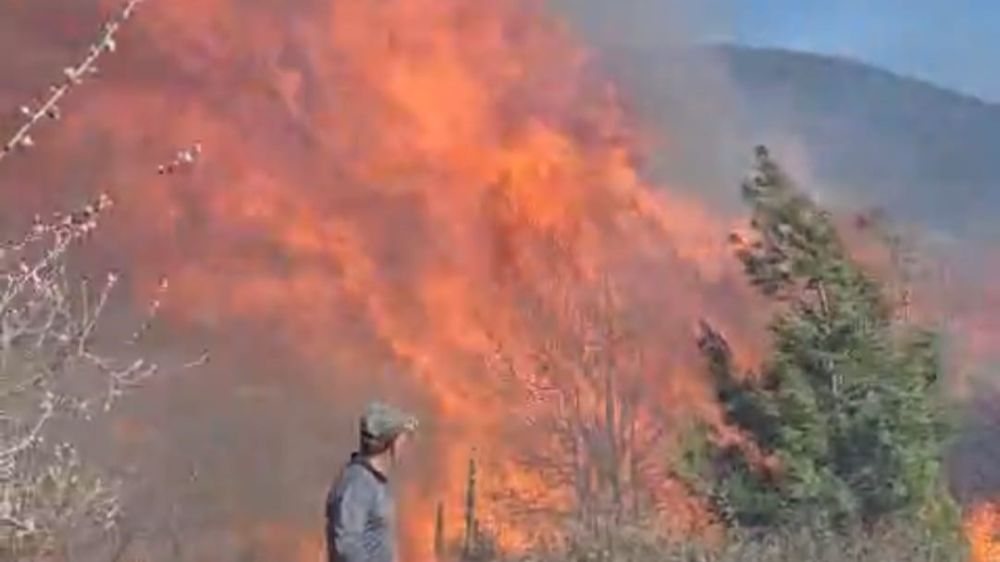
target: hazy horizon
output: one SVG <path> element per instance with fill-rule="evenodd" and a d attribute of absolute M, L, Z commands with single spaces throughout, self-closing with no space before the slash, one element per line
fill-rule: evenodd
<path fill-rule="evenodd" d="M 730 43 L 752 47 L 774 47 L 815 54 L 846 57 L 991 102 L 1000 102 L 1000 73 L 983 71 L 989 68 L 992 56 L 1000 51 L 1000 5 L 983 0 L 968 0 L 958 9 L 942 2 L 889 0 L 874 4 L 860 0 L 849 0 L 833 3 L 810 0 L 794 2 L 787 0 L 709 0 L 699 3 L 658 0 L 623 0 L 612 5 L 591 0 L 554 0 L 574 9 L 587 27 L 598 32 L 604 41 L 625 46 L 647 46 L 676 41 L 678 33 L 684 42 Z"/>

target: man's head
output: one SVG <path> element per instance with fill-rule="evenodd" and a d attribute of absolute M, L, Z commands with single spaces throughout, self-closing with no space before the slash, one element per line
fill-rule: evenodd
<path fill-rule="evenodd" d="M 415 431 L 419 422 L 415 417 L 383 402 L 376 401 L 368 404 L 360 420 L 360 451 L 363 456 L 374 456 L 393 450 L 402 437 Z"/>

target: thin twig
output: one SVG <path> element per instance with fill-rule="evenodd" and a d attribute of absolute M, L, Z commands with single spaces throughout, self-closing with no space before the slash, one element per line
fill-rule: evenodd
<path fill-rule="evenodd" d="M 96 73 L 97 68 L 96 63 L 103 54 L 116 51 L 116 35 L 122 26 L 133 14 L 135 10 L 144 0 L 128 0 L 119 12 L 104 24 L 100 37 L 90 47 L 87 55 L 78 65 L 65 68 L 63 80 L 57 85 L 52 86 L 48 98 L 34 110 L 27 106 L 22 107 L 26 120 L 0 149 L 0 163 L 17 148 L 29 148 L 34 144 L 30 133 L 38 123 L 47 118 L 52 119 L 58 118 L 59 114 L 58 104 L 73 88 L 82 83 L 85 77 Z"/>

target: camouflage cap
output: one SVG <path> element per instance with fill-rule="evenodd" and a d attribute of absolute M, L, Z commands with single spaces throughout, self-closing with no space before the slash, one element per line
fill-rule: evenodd
<path fill-rule="evenodd" d="M 360 429 L 363 436 L 381 442 L 387 442 L 404 433 L 415 431 L 418 425 L 417 418 L 392 406 L 379 401 L 374 401 L 368 404 L 360 420 Z"/>

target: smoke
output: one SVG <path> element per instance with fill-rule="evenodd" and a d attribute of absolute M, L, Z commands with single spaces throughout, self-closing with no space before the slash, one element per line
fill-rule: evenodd
<path fill-rule="evenodd" d="M 677 189 L 689 190 L 709 199 L 721 209 L 736 212 L 738 207 L 736 184 L 746 168 L 749 148 L 762 139 L 754 139 L 743 125 L 739 96 L 730 79 L 727 62 L 703 42 L 726 28 L 728 16 L 723 5 L 716 2 L 685 2 L 670 0 L 633 0 L 611 3 L 592 0 L 550 0 L 553 9 L 565 14 L 576 30 L 594 50 L 601 66 L 621 85 L 629 108 L 643 125 L 649 157 L 646 169 L 654 178 Z"/>
<path fill-rule="evenodd" d="M 673 186 L 692 187 L 727 208 L 734 200 L 736 179 L 740 176 L 748 145 L 767 144 L 798 183 L 825 206 L 847 216 L 876 209 L 885 214 L 921 263 L 918 275 L 925 306 L 934 309 L 934 319 L 955 341 L 955 356 L 965 358 L 960 370 L 988 373 L 996 355 L 991 351 L 998 329 L 986 318 L 994 308 L 991 285 L 997 274 L 994 187 L 1000 176 L 989 151 L 996 146 L 1000 109 L 980 101 L 851 61 L 773 49 L 708 47 L 704 40 L 732 35 L 730 17 L 724 2 L 691 3 L 662 0 L 635 0 L 614 4 L 583 0 L 561 0 L 552 4 L 565 11 L 588 41 L 602 53 L 606 65 L 626 87 L 627 98 L 653 132 L 676 131 L 656 153 L 663 165 L 651 167 Z"/>
<path fill-rule="evenodd" d="M 217 360 L 210 368 L 165 380 L 142 393 L 114 427 L 124 446 L 112 462 L 145 482 L 132 500 L 133 521 L 162 548 L 181 548 L 221 560 L 239 556 L 239 537 L 297 536 L 314 544 L 326 487 L 353 444 L 354 418 L 366 398 L 381 395 L 419 412 L 427 423 L 404 486 L 404 530 L 411 558 L 427 556 L 434 503 L 443 501 L 452 520 L 462 500 L 462 471 L 474 449 L 484 469 L 484 494 L 515 493 L 554 509 L 564 486 L 518 464 L 520 453 L 552 444 L 530 424 L 560 411 L 541 391 L 582 392 L 576 408 L 595 415 L 600 404 L 586 392 L 595 330 L 628 330 L 628 345 L 595 353 L 631 366 L 618 384 L 643 391 L 631 414 L 638 439 L 651 419 L 669 422 L 664 449 L 685 420 L 696 417 L 717 424 L 721 418 L 703 378 L 691 330 L 702 316 L 713 318 L 744 350 L 758 348 L 759 317 L 724 244 L 732 219 L 708 202 L 723 183 L 709 182 L 711 123 L 669 112 L 651 153 L 680 155 L 645 166 L 643 110 L 630 111 L 627 90 L 607 77 L 608 65 L 558 19 L 528 1 L 259 2 L 221 0 L 145 4 L 135 26 L 123 32 L 117 55 L 63 109 L 66 119 L 39 132 L 38 148 L 5 167 L 0 189 L 32 213 L 107 188 L 118 200 L 115 218 L 88 257 L 92 267 L 111 265 L 127 270 L 139 298 L 165 274 L 172 282 L 158 341 L 169 350 L 209 346 Z M 0 98 L 13 106 L 33 98 L 88 40 L 99 19 L 95 3 L 76 3 L 66 12 L 21 3 L 6 9 L 0 35 L 7 44 L 31 46 L 31 56 L 5 66 Z M 698 500 L 661 485 L 653 492 L 670 495 L 680 525 L 699 517 Z M 195 141 L 204 148 L 196 164 L 172 174 L 156 174 L 158 167 Z M 511 521 L 500 538 L 515 547 L 536 529 Z M 484 519 L 494 523 L 505 519 L 498 505 L 484 501 Z M 665 181 L 652 184 L 645 170 L 657 167 Z M 669 457 L 663 450 L 649 470 L 662 470 Z M 707 90 L 691 87 L 689 100 L 706 99 Z"/>
<path fill-rule="evenodd" d="M 126 467 L 145 484 L 132 500 L 136 520 L 163 550 L 176 538 L 186 550 L 220 561 L 297 539 L 315 546 L 325 488 L 354 443 L 354 418 L 365 400 L 378 394 L 418 411 L 427 423 L 404 483 L 404 524 L 411 559 L 428 555 L 435 502 L 444 501 L 450 521 L 460 510 L 463 468 L 474 449 L 481 458 L 485 491 L 530 494 L 546 499 L 552 483 L 515 463 L 521 452 L 550 444 L 529 423 L 559 410 L 540 390 L 579 387 L 597 328 L 591 310 L 606 305 L 629 331 L 629 378 L 644 400 L 636 420 L 666 420 L 669 434 L 694 417 L 718 425 L 720 415 L 703 379 L 691 329 L 705 316 L 730 335 L 742 356 L 760 355 L 763 313 L 744 285 L 724 241 L 736 218 L 736 186 L 749 146 L 724 66 L 713 54 L 688 49 L 702 15 L 674 3 L 554 1 L 544 10 L 528 0 L 422 0 L 334 1 L 185 0 L 147 3 L 101 74 L 63 108 L 67 120 L 39 132 L 39 149 L 14 160 L 0 172 L 0 191 L 29 213 L 108 189 L 117 196 L 116 218 L 88 256 L 94 267 L 112 265 L 128 271 L 138 298 L 164 274 L 172 280 L 157 353 L 172 355 L 209 346 L 216 360 L 209 368 L 166 379 L 137 396 L 115 428 L 123 445 L 109 464 Z M 87 44 L 100 20 L 96 1 L 4 6 L 0 44 L 29 54 L 0 60 L 0 103 L 12 108 L 32 98 Z M 156 169 L 194 141 L 205 149 L 195 167 L 159 176 Z M 697 500 L 667 489 L 679 518 L 698 518 Z M 515 546 L 533 529 L 511 524 L 502 538 Z M 672 434 L 656 452 L 666 463 Z M 504 514 L 488 504 L 483 517 L 501 519 Z M 586 414 L 598 410 L 584 394 Z"/>

